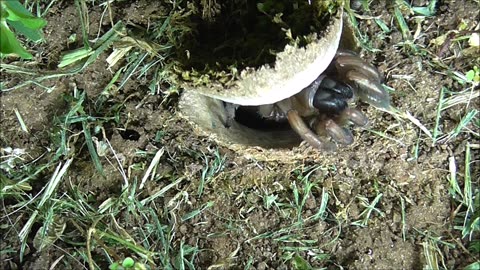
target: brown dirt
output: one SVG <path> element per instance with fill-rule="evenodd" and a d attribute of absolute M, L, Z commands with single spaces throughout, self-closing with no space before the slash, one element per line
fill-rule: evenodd
<path fill-rule="evenodd" d="M 155 193 L 176 177 L 187 177 L 183 184 L 155 201 L 159 212 L 165 211 L 167 204 L 180 189 L 191 194 L 173 213 L 178 219 L 174 227 L 174 246 L 178 248 L 181 242 L 198 247 L 201 251 L 195 261 L 198 270 L 216 264 L 231 269 L 243 269 L 251 258 L 253 269 L 291 269 L 292 265 L 284 258 L 288 253 L 284 248 L 302 244 L 278 240 L 281 235 L 296 234 L 298 239 L 312 240 L 317 252 L 331 255 L 324 261 L 313 260 L 313 254 L 297 253 L 317 267 L 356 269 L 422 269 L 425 264 L 422 243 L 427 240 L 420 232 L 430 231 L 446 237 L 442 240 L 455 244 L 461 242 L 458 232 L 453 231 L 452 209 L 448 187 L 448 158 L 454 155 L 458 164 L 462 164 L 465 139 L 475 144 L 480 141 L 462 134 L 447 144 L 435 146 L 410 122 L 399 122 L 389 115 L 365 106 L 373 130 L 387 130 L 388 135 L 398 139 L 401 143 L 376 136 L 365 130 L 355 130 L 355 143 L 333 155 L 326 155 L 321 163 L 315 164 L 306 156 L 303 163 L 287 164 L 249 160 L 204 138 L 194 135 L 189 125 L 177 117 L 175 100 L 164 104 L 162 95 L 148 96 L 148 80 L 137 79 L 130 82 L 102 108 L 101 113 L 112 113 L 114 104 L 125 103 L 120 112 L 120 123 L 111 121 L 105 126 L 107 136 L 129 178 L 139 182 L 154 153 L 162 147 L 166 151 L 157 170 L 161 176 L 154 182 L 149 182 L 142 196 Z M 102 56 L 81 74 L 48 81 L 43 85 L 56 88 L 50 93 L 35 85 L 2 93 L 0 112 L 1 121 L 0 146 L 26 149 L 31 161 L 53 147 L 54 119 L 66 113 L 68 104 L 64 96 L 72 93 L 73 87 L 86 91 L 90 107 L 117 70 L 107 71 L 106 54 Z M 364 58 L 373 63 L 386 75 L 386 84 L 396 89 L 392 96 L 392 102 L 400 111 L 408 111 L 423 123 L 434 123 L 439 92 L 441 85 L 458 92 L 463 87 L 418 57 L 410 57 L 398 44 L 401 40 L 401 33 L 396 28 L 387 38 L 377 34 L 382 30 L 371 20 L 360 20 L 360 29 L 370 37 L 373 47 L 382 50 L 378 53 L 364 52 Z M 100 177 L 93 166 L 85 146 L 79 145 L 81 154 L 69 170 L 68 181 L 62 184 L 57 192 L 69 194 L 74 187 L 91 196 L 92 205 L 97 206 L 108 198 L 120 196 L 123 179 L 112 154 L 107 156 L 111 163 L 103 159 L 106 177 Z M 47 41 L 38 47 L 39 68 L 53 70 L 58 63 L 62 52 L 78 47 L 81 41 L 66 45 L 66 40 L 74 33 L 81 36 L 76 6 L 65 1 L 53 7 L 46 17 L 48 24 L 44 30 Z M 266 194 L 279 196 L 277 203 L 288 204 L 293 201 L 292 184 L 303 187 L 299 175 L 305 175 L 314 164 L 323 167 L 309 177 L 316 183 L 301 214 L 305 219 L 319 210 L 322 187 L 330 193 L 329 214 L 325 220 L 306 222 L 301 232 L 291 231 L 276 236 L 252 239 L 260 234 L 274 232 L 293 224 L 297 218 L 293 208 L 281 211 L 274 206 L 267 208 L 262 198 Z M 479 23 L 475 1 L 453 1 L 441 4 L 437 15 L 422 22 L 422 36 L 415 43 L 434 52 L 439 49 L 430 44 L 430 40 L 457 28 L 461 20 L 471 26 Z M 63 241 L 58 248 L 40 254 L 30 248 L 25 262 L 19 263 L 18 252 L 1 254 L 0 269 L 47 269 L 59 256 L 74 252 L 76 246 Z M 159 16 L 154 2 L 138 0 L 111 6 L 114 19 L 145 26 Z M 29 217 L 19 214 L 9 216 L 15 226 L 10 228 L 2 210 L 1 249 L 11 248 L 17 252 L 19 247 L 17 234 Z M 225 157 L 224 167 L 205 188 L 201 198 L 196 195 L 204 163 L 203 154 L 213 160 L 216 149 Z M 377 206 L 383 214 L 374 213 L 366 228 L 350 225 L 359 219 L 364 208 L 357 196 L 366 197 L 370 203 L 380 193 L 384 194 Z M 442 248 L 448 268 L 457 269 L 469 264 L 472 256 L 459 249 Z M 90 38 L 95 38 L 99 26 L 102 32 L 110 28 L 109 22 L 100 23 L 102 8 L 89 6 Z M 463 72 L 472 68 L 471 59 L 460 55 L 444 61 L 454 69 Z M 392 21 L 392 12 L 382 2 L 371 6 L 371 16 L 379 16 L 386 22 Z M 117 217 L 121 227 L 132 232 L 145 221 L 131 219 L 126 212 Z M 179 218 L 211 201 L 215 203 L 212 207 L 193 218 L 183 222 Z M 32 196 L 39 191 L 51 174 L 45 173 L 35 180 Z M 401 200 L 405 200 L 406 222 L 406 240 L 402 239 Z M 460 118 L 452 112 L 443 117 L 445 127 L 454 125 Z M 18 109 L 29 129 L 28 134 L 21 131 L 14 109 Z M 138 139 L 130 140 L 122 133 L 126 128 L 139 134 Z M 2 81 L 14 83 L 23 78 L 2 74 Z M 448 56 L 458 55 L 458 47 L 454 44 L 444 53 Z M 420 144 L 418 159 L 414 159 L 412 153 L 418 140 Z M 147 159 L 137 155 L 138 150 L 149 152 Z M 134 164 L 143 164 L 143 170 L 128 169 Z M 3 202 L 5 209 L 16 203 L 8 200 Z M 82 270 L 87 263 L 82 260 L 76 266 Z M 103 257 L 101 250 L 95 250 L 97 258 Z M 154 140 L 160 130 L 163 136 L 158 140 Z M 402 79 L 401 75 L 409 75 L 409 80 Z M 473 151 L 474 161 L 479 151 Z M 342 223 L 340 229 L 334 217 Z M 478 168 L 472 175 L 478 175 Z M 416 29 L 412 21 L 411 29 Z"/>

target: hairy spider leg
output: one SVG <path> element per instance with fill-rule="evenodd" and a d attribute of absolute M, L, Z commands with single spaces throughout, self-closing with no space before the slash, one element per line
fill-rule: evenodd
<path fill-rule="evenodd" d="M 312 146 L 318 149 L 329 151 L 336 151 L 336 145 L 327 141 L 323 141 L 307 126 L 302 118 L 301 118 L 296 110 L 290 110 L 287 114 L 287 118 L 291 126 L 301 137 L 304 140 Z"/>
<path fill-rule="evenodd" d="M 359 71 L 355 70 L 349 70 L 346 75 L 348 81 L 355 86 L 358 91 L 358 95 L 360 99 L 378 108 L 386 110 L 390 110 L 390 98 L 388 92 L 385 91 L 379 82 L 370 79 L 363 73 Z"/>
<path fill-rule="evenodd" d="M 346 145 L 352 144 L 354 140 L 353 135 L 350 130 L 341 126 L 337 124 L 335 120 L 330 118 L 328 118 L 323 120 L 317 119 L 316 123 L 314 123 L 315 131 L 319 134 L 325 134 L 325 133 L 338 143 Z"/>

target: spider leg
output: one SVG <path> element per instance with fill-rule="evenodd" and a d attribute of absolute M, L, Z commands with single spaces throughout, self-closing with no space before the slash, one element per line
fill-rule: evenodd
<path fill-rule="evenodd" d="M 328 117 L 328 119 L 317 121 L 314 126 L 317 133 L 318 134 L 326 134 L 332 138 L 336 142 L 341 144 L 348 145 L 352 144 L 354 140 L 353 135 L 350 130 L 347 129 L 342 127 L 335 122 L 336 121 Z"/>
<path fill-rule="evenodd" d="M 335 61 L 334 59 L 335 66 L 338 71 L 356 69 L 354 70 L 360 71 L 373 80 L 380 82 L 382 82 L 382 77 L 374 66 L 364 61 L 364 60 L 357 56 L 349 52 L 341 54 L 343 53 L 337 54 Z"/>
<path fill-rule="evenodd" d="M 378 108 L 388 110 L 390 109 L 390 98 L 388 93 L 383 88 L 381 84 L 383 79 L 381 75 L 374 66 L 364 61 L 353 52 L 345 50 L 339 50 L 337 53 L 334 63 L 336 71 L 355 89 L 355 93 L 364 101 Z"/>
<path fill-rule="evenodd" d="M 287 116 L 288 121 L 293 130 L 304 140 L 309 144 L 314 147 L 321 150 L 332 151 L 336 151 L 336 145 L 330 142 L 321 140 L 318 135 L 313 132 L 307 125 L 302 118 L 297 110 L 293 108 L 292 102 L 293 98 L 289 98 L 276 103 L 275 104 L 280 110 L 284 112 Z"/>
<path fill-rule="evenodd" d="M 351 70 L 346 73 L 346 79 L 353 85 L 354 85 L 357 91 L 356 91 L 360 99 L 378 108 L 387 110 L 390 109 L 390 99 L 389 95 L 383 88 L 379 82 L 371 79 L 363 73 L 359 71 L 355 70 Z"/>
<path fill-rule="evenodd" d="M 349 122 L 364 124 L 366 121 L 362 114 L 356 110 L 348 108 L 348 100 L 353 97 L 353 91 L 351 87 L 341 82 L 328 77 L 325 77 L 313 97 L 312 104 L 322 115 L 311 123 L 311 125 L 318 135 L 327 135 L 334 141 L 340 144 L 348 145 L 353 143 L 353 135 L 349 129 L 340 126 Z"/>
<path fill-rule="evenodd" d="M 350 122 L 357 126 L 366 126 L 368 123 L 368 119 L 363 113 L 356 109 L 351 108 L 347 108 L 341 113 L 340 118 L 340 122 L 342 123 L 346 122 Z"/>
<path fill-rule="evenodd" d="M 291 126 L 301 137 L 304 140 L 315 148 L 324 150 L 329 151 L 333 151 L 337 148 L 335 145 L 327 141 L 323 141 L 307 126 L 302 118 L 301 118 L 296 110 L 290 110 L 287 114 L 287 118 Z"/>

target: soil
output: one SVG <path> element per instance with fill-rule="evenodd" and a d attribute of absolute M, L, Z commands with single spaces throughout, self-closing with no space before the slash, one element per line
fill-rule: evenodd
<path fill-rule="evenodd" d="M 137 191 L 140 200 L 155 193 L 176 179 L 183 178 L 182 182 L 153 201 L 152 208 L 172 229 L 171 242 L 174 251 L 182 245 L 196 246 L 200 250 L 194 261 L 196 269 L 243 269 L 248 265 L 253 269 L 292 269 L 295 256 L 303 258 L 313 267 L 356 269 L 421 269 L 425 266 L 424 245 L 433 237 L 442 236 L 442 240 L 456 246 L 439 245 L 447 269 L 460 269 L 480 258 L 461 247 L 468 244 L 453 227 L 454 206 L 449 193 L 448 172 L 449 157 L 454 157 L 459 171 L 463 171 L 465 143 L 479 144 L 478 138 L 464 132 L 450 141 L 432 146 L 430 139 L 409 121 L 400 121 L 388 114 L 367 106 L 362 106 L 370 120 L 370 129 L 384 132 L 395 140 L 376 135 L 368 130 L 354 129 L 355 144 L 341 148 L 334 155 L 326 153 L 323 160 L 315 162 L 307 156 L 297 163 L 263 162 L 249 159 L 192 132 L 192 127 L 176 115 L 177 95 L 149 94 L 150 77 L 134 76 L 98 110 L 94 104 L 119 67 L 109 68 L 105 60 L 111 51 L 107 51 L 80 74 L 43 81 L 42 87 L 34 84 L 15 90 L 1 93 L 1 116 L 0 146 L 26 149 L 26 162 L 40 158 L 40 162 L 51 156 L 58 120 L 67 113 L 70 105 L 68 98 L 75 89 L 86 92 L 85 110 L 97 117 L 118 116 L 118 121 L 104 120 L 105 135 L 116 155 L 109 152 L 101 158 L 105 176 L 98 175 L 85 145 L 72 143 L 77 148 L 75 160 L 56 193 L 71 197 L 75 190 L 88 195 L 91 206 L 98 207 L 107 199 L 121 197 L 124 178 L 117 168 L 121 164 L 131 184 L 138 185 L 156 152 L 163 149 L 154 181 L 147 181 L 145 189 Z M 437 102 L 441 86 L 457 93 L 465 87 L 424 60 L 436 58 L 415 56 L 404 46 L 399 46 L 403 36 L 395 23 L 390 24 L 392 32 L 385 35 L 372 19 L 358 20 L 360 31 L 369 37 L 371 46 L 379 51 L 362 51 L 362 57 L 376 66 L 385 76 L 385 84 L 395 89 L 391 94 L 393 105 L 401 111 L 410 113 L 432 131 L 436 118 Z M 35 224 L 28 238 L 25 260 L 20 263 L 18 234 L 29 217 L 23 210 L 6 215 L 15 208 L 16 199 L 2 198 L 1 233 L 0 269 L 48 269 L 60 256 L 78 269 L 88 269 L 86 257 L 77 250 L 86 239 L 77 235 L 76 242 L 58 240 L 52 248 L 38 253 L 32 245 L 34 234 L 42 224 Z M 461 54 L 462 41 L 454 42 L 443 50 L 441 45 L 431 44 L 432 40 L 451 31 L 456 31 L 462 22 L 471 30 L 479 23 L 478 2 L 466 1 L 440 1 L 436 15 L 425 19 L 419 25 L 420 34 L 415 41 L 418 47 L 442 54 L 443 64 L 463 73 L 480 64 L 478 60 Z M 81 38 L 67 44 L 69 37 L 82 35 L 77 8 L 72 1 L 61 1 L 54 4 L 45 17 L 48 23 L 44 30 L 46 42 L 35 46 L 36 68 L 43 70 L 55 70 L 62 53 L 81 46 Z M 146 27 L 163 13 L 156 1 L 137 0 L 113 2 L 110 12 L 114 21 L 122 20 L 132 27 Z M 103 6 L 89 5 L 89 41 L 111 28 L 109 19 L 102 20 Z M 154 221 L 130 215 L 126 208 L 115 215 L 119 227 L 130 235 L 136 235 L 137 229 Z M 377 17 L 388 23 L 394 21 L 392 9 L 382 1 L 374 1 L 367 16 Z M 456 126 L 465 111 L 464 103 L 442 115 L 441 125 L 446 131 Z M 215 165 L 217 154 L 225 159 L 205 185 L 201 196 L 197 196 L 206 161 L 210 169 Z M 29 193 L 32 197 L 39 193 L 54 171 L 52 167 L 35 178 Z M 364 199 L 370 204 L 381 193 L 381 197 L 365 227 L 353 224 L 363 219 Z M 323 190 L 330 194 L 326 217 L 315 220 L 306 220 L 319 210 Z M 293 206 L 295 186 L 307 200 L 299 214 Z M 2 81 L 8 87 L 25 79 L 20 75 L 2 73 Z M 98 265 L 104 269 L 108 267 L 103 250 L 97 247 L 92 253 Z M 189 220 L 180 218 L 210 202 L 214 204 Z M 66 236 L 77 229 L 68 220 L 72 215 L 66 214 Z M 19 112 L 28 128 L 28 133 L 21 130 L 15 110 Z M 472 166 L 473 183 L 478 187 L 479 166 Z M 306 175 L 310 172 L 308 179 L 315 185 L 304 195 Z M 263 198 L 277 196 L 276 204 L 267 205 Z M 299 217 L 304 220 L 300 231 L 293 226 Z M 409 17 L 408 21 L 410 29 L 416 30 L 415 18 Z M 152 251 L 158 252 L 162 247 L 160 243 L 151 243 Z M 472 149 L 472 160 L 478 159 L 479 149 Z M 429 1 L 412 1 L 417 5 L 424 5 Z M 129 255 L 127 251 L 118 248 L 117 253 Z M 302 151 L 302 146 L 287 151 Z M 95 137 L 102 139 L 102 133 L 94 133 Z M 84 224 L 86 230 L 95 224 Z M 190 194 L 179 199 L 178 194 Z M 54 89 L 48 93 L 45 87 Z"/>

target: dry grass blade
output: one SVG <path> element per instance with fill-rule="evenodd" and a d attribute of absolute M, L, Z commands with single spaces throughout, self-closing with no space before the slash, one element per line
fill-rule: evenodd
<path fill-rule="evenodd" d="M 157 151 L 142 179 L 140 184 L 139 189 L 143 189 L 144 186 L 149 176 L 153 177 L 155 175 L 151 174 L 154 169 L 157 165 L 163 155 L 166 149 L 162 148 L 161 149 Z"/>

